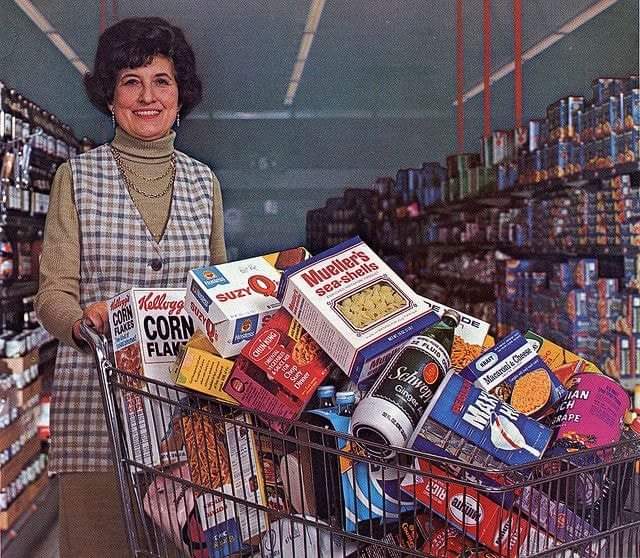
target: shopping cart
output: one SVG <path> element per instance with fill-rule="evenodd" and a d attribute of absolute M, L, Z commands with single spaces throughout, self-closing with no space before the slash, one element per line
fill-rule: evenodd
<path fill-rule="evenodd" d="M 81 332 L 95 353 L 130 547 L 135 556 L 172 557 L 274 556 L 283 558 L 332 557 L 504 557 L 543 556 L 600 558 L 640 556 L 640 483 L 637 469 L 640 458 L 640 438 L 627 432 L 619 443 L 592 451 L 576 451 L 568 459 L 550 458 L 525 466 L 505 468 L 475 447 L 434 423 L 427 423 L 422 440 L 431 452 L 398 451 L 390 463 L 371 458 L 346 432 L 347 416 L 328 423 L 326 412 L 305 413 L 300 421 L 285 422 L 275 417 L 226 405 L 207 397 L 115 368 L 106 339 L 85 325 Z"/>

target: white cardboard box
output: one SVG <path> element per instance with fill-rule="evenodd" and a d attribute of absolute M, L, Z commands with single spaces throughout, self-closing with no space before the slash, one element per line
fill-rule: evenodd
<path fill-rule="evenodd" d="M 361 384 L 381 370 L 389 359 L 412 337 L 439 320 L 437 314 L 369 247 L 357 237 L 327 250 L 288 270 L 283 274 L 278 294 L 284 308 L 288 310 L 319 345 L 353 381 Z"/>
<path fill-rule="evenodd" d="M 238 355 L 243 347 L 253 338 L 260 327 L 280 306 L 280 301 L 275 297 L 282 270 L 293 262 L 302 261 L 310 255 L 303 247 L 293 249 L 230 263 L 193 269 L 188 274 L 185 304 L 187 311 L 193 318 L 195 326 L 205 334 L 222 357 L 228 358 Z"/>

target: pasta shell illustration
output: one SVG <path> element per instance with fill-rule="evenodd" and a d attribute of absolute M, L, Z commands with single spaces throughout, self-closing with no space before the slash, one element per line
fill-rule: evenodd
<path fill-rule="evenodd" d="M 511 451 L 523 449 L 536 457 L 541 457 L 541 451 L 527 444 L 526 440 L 516 425 L 509 419 L 492 411 L 490 424 L 491 432 L 491 442 L 496 448 Z"/>

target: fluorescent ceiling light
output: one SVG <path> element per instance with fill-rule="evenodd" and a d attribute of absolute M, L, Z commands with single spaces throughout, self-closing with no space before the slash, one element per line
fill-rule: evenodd
<path fill-rule="evenodd" d="M 50 23 L 34 5 L 30 0 L 13 0 L 16 4 L 49 39 L 58 49 L 80 74 L 84 76 L 89 70 L 87 66 Z"/>
<path fill-rule="evenodd" d="M 295 63 L 293 68 L 284 102 L 284 106 L 292 106 L 304 69 L 305 64 L 308 57 L 326 0 L 312 0 L 309 10 L 305 27 L 300 43 Z"/>
<path fill-rule="evenodd" d="M 530 48 L 523 52 L 522 57 L 523 61 L 530 60 L 544 51 L 559 41 L 571 32 L 577 29 L 592 19 L 617 2 L 619 0 L 600 0 L 586 10 L 582 12 L 563 25 L 556 31 L 543 39 Z M 493 83 L 513 72 L 515 68 L 515 62 L 511 61 L 500 68 L 490 76 L 490 83 Z M 463 94 L 463 103 L 483 92 L 485 86 L 480 82 Z M 457 106 L 457 101 L 453 101 L 453 105 Z"/>

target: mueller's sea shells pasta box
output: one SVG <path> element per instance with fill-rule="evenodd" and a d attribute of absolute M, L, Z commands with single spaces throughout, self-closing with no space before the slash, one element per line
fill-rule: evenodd
<path fill-rule="evenodd" d="M 193 322 L 184 309 L 185 289 L 153 289 L 133 288 L 108 300 L 109 320 L 116 367 L 135 375 L 171 384 L 170 368 L 183 344 L 188 341 L 194 331 Z M 123 400 L 123 411 L 127 416 L 124 421 L 126 437 L 135 460 L 146 465 L 157 465 L 170 456 L 164 449 L 163 441 L 171 424 L 171 406 L 124 389 L 121 392 Z M 123 383 L 174 400 L 178 394 L 173 390 L 142 381 L 138 382 L 129 378 L 122 378 Z"/>
<path fill-rule="evenodd" d="M 438 317 L 420 297 L 360 239 L 356 237 L 321 253 L 285 271 L 281 280 L 278 295 L 284 308 L 289 311 L 333 361 L 356 382 L 361 383 L 381 370 L 390 357 L 403 346 L 406 341 L 437 321 Z"/>
<path fill-rule="evenodd" d="M 282 271 L 308 257 L 309 253 L 301 247 L 230 263 L 193 269 L 189 272 L 187 280 L 187 293 L 185 303 L 187 311 L 194 319 L 195 327 L 204 332 L 220 355 L 226 358 L 238 355 L 249 340 L 253 338 L 258 330 L 280 306 L 276 294 Z"/>

